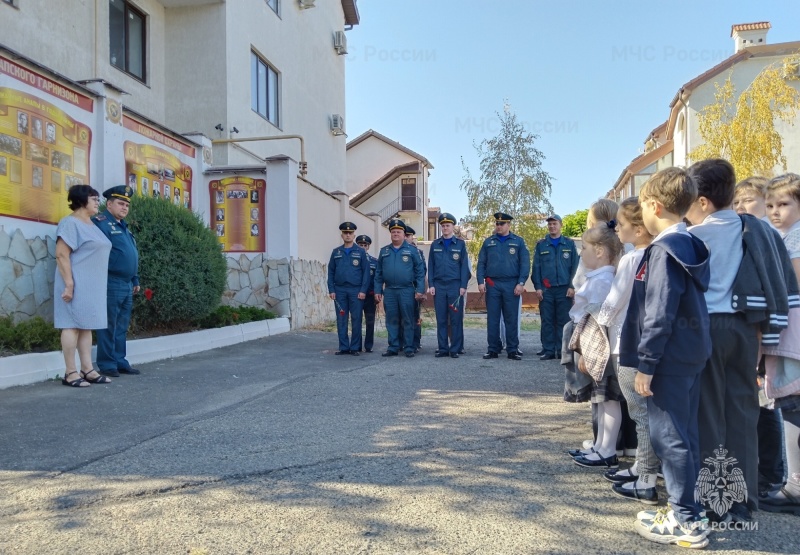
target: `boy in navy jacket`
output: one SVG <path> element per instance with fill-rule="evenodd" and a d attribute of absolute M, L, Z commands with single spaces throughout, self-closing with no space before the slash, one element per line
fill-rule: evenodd
<path fill-rule="evenodd" d="M 700 549 L 708 544 L 708 527 L 700 506 L 695 500 L 695 488 L 700 466 L 697 421 L 701 373 L 711 352 L 708 313 L 704 295 L 709 285 L 708 251 L 702 241 L 688 233 L 683 217 L 697 196 L 697 187 L 684 169 L 668 168 L 657 173 L 644 185 L 639 196 L 645 228 L 656 238 L 646 251 L 636 273 L 632 294 L 620 341 L 620 365 L 639 368 L 635 381 L 636 392 L 648 398 L 648 414 L 653 448 L 661 461 L 670 505 L 656 512 L 644 511 L 639 513 L 635 527 L 639 534 L 652 541 Z"/>

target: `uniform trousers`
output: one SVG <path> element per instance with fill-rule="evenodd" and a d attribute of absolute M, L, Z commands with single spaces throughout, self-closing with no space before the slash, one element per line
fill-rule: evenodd
<path fill-rule="evenodd" d="M 451 282 L 437 283 L 434 298 L 434 302 L 437 324 L 437 339 L 439 352 L 443 353 L 458 354 L 463 348 L 463 325 L 464 303 L 460 296 L 460 284 L 457 280 Z M 448 347 L 448 327 L 452 334 Z"/>
<path fill-rule="evenodd" d="M 133 287 L 130 280 L 123 280 L 109 275 L 107 289 L 107 310 L 108 328 L 96 331 L 97 343 L 97 364 L 99 369 L 103 371 L 114 371 L 122 369 L 128 369 L 132 366 L 126 359 L 126 337 L 131 318 L 133 299 Z"/>
<path fill-rule="evenodd" d="M 493 278 L 493 285 L 486 284 L 487 328 L 488 352 L 499 354 L 503 349 L 500 334 L 500 320 L 502 316 L 506 330 L 506 347 L 509 354 L 516 353 L 519 347 L 518 323 L 519 313 L 519 297 L 513 294 L 517 283 L 515 278 L 506 279 Z"/>
<path fill-rule="evenodd" d="M 407 353 L 414 353 L 413 341 L 415 320 L 413 320 L 415 299 L 415 292 L 413 287 L 396 288 L 386 287 L 383 300 L 388 336 L 388 351 L 396 353 L 402 349 Z M 403 340 L 401 346 L 400 331 L 401 327 Z"/>
<path fill-rule="evenodd" d="M 339 351 L 359 351 L 362 341 L 362 332 L 361 325 L 362 319 L 363 301 L 358 298 L 359 288 L 352 286 L 334 286 L 335 298 L 336 301 L 337 329 L 339 341 Z M 348 319 L 351 324 L 351 332 L 348 338 Z"/>
<path fill-rule="evenodd" d="M 554 354 L 561 351 L 563 327 L 569 320 L 569 312 L 572 306 L 573 299 L 566 297 L 568 286 L 555 286 L 543 289 L 543 296 L 539 308 L 541 320 L 541 330 L 540 335 L 543 349 L 546 354 Z"/>
<path fill-rule="evenodd" d="M 364 350 L 371 351 L 374 345 L 374 332 L 376 316 L 376 305 L 374 293 L 367 293 L 367 295 L 363 302 L 363 314 L 366 330 L 364 336 L 363 346 Z M 359 345 L 359 350 L 361 350 L 361 345 Z"/>

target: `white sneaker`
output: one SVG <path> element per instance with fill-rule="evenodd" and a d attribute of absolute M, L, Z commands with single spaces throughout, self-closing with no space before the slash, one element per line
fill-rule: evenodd
<path fill-rule="evenodd" d="M 709 544 L 708 536 L 709 532 L 706 518 L 682 524 L 675 519 L 674 511 L 661 509 L 655 513 L 652 519 L 640 519 L 635 522 L 634 527 L 637 532 L 646 539 L 662 544 L 671 544 L 690 549 L 700 549 L 705 547 Z M 640 514 L 647 512 L 643 510 Z"/>

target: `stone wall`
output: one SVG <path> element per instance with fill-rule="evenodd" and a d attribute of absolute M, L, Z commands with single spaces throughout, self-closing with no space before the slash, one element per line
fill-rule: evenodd
<path fill-rule="evenodd" d="M 55 241 L 52 237 L 26 239 L 18 228 L 11 237 L 0 225 L 0 316 L 10 316 L 17 322 L 39 315 L 48 321 L 53 321 L 53 308 L 52 293 L 56 268 L 55 257 Z"/>
<path fill-rule="evenodd" d="M 223 294 L 222 305 L 237 306 L 245 305 L 263 308 L 274 312 L 280 317 L 288 317 L 291 313 L 290 306 L 289 263 L 288 259 L 266 259 L 260 254 L 251 259 L 242 254 L 237 257 L 231 256 L 227 258 L 228 269 L 226 290 Z"/>
<path fill-rule="evenodd" d="M 292 260 L 290 265 L 291 277 L 291 329 L 297 329 L 327 323 L 335 320 L 335 310 L 327 290 L 327 265 L 315 260 Z"/>

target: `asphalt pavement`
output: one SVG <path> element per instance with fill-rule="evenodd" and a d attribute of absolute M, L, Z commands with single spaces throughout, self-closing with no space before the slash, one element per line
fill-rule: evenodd
<path fill-rule="evenodd" d="M 563 372 L 557 361 L 538 361 L 538 332 L 523 332 L 524 361 L 484 360 L 485 330 L 467 329 L 467 354 L 458 359 L 434 358 L 435 336 L 427 330 L 422 352 L 414 358 L 379 356 L 387 340 L 378 338 L 376 352 L 357 357 L 332 355 L 337 345 L 335 332 L 299 331 L 185 357 L 142 365 L 140 376 L 125 376 L 85 389 L 68 388 L 55 381 L 0 390 L 0 552 L 4 554 L 399 554 L 658 553 L 681 550 L 646 542 L 631 529 L 636 512 L 650 507 L 615 496 L 599 471 L 576 467 L 565 453 L 591 435 L 589 406 L 562 402 Z M 799 553 L 798 517 L 757 512 L 757 530 L 714 532 L 707 550 L 729 553 Z"/>

